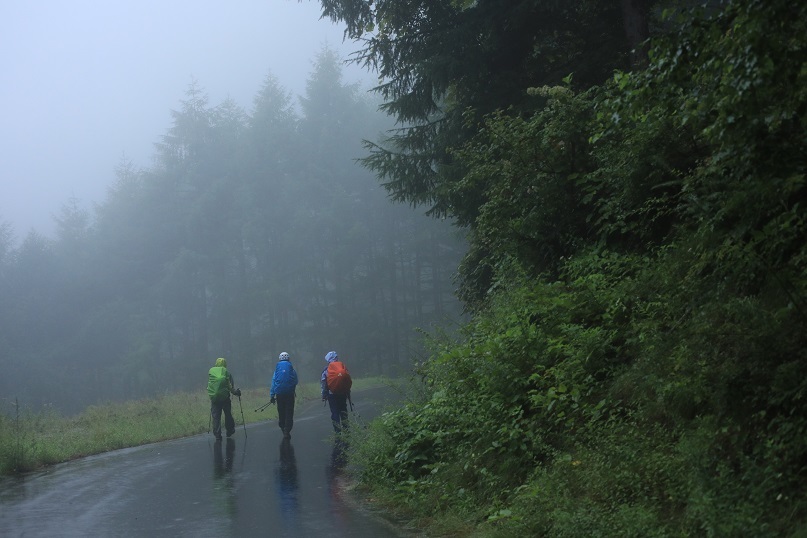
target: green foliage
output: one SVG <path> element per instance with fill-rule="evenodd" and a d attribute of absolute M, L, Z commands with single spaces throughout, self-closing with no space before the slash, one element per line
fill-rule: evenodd
<path fill-rule="evenodd" d="M 436 358 L 424 365 L 420 373 L 425 379 L 427 388 L 402 409 L 385 415 L 371 434 L 385 440 L 369 442 L 385 448 L 373 454 L 363 472 L 363 479 L 369 483 L 383 483 L 390 480 L 408 484 L 427 498 L 413 496 L 410 501 L 449 507 L 456 503 L 470 510 L 506 499 L 511 489 L 525 480 L 536 466 L 552 460 L 563 447 L 562 434 L 570 428 L 585 429 L 603 417 L 604 404 L 596 400 L 591 391 L 591 376 L 585 371 L 585 358 L 602 353 L 603 342 L 607 337 L 595 330 L 587 331 L 567 316 L 571 295 L 559 286 L 538 284 L 513 287 L 500 295 L 490 313 L 478 317 L 463 343 L 435 342 Z M 569 345 L 567 338 L 581 333 L 586 337 Z"/>
<path fill-rule="evenodd" d="M 475 137 L 452 153 L 468 170 L 454 187 L 458 199 L 475 204 L 470 251 L 463 262 L 464 296 L 475 316 L 459 341 L 433 341 L 431 358 L 422 367 L 424 397 L 385 417 L 370 441 L 387 451 L 382 459 L 367 455 L 362 477 L 369 484 L 381 484 L 384 477 L 423 521 L 446 514 L 473 522 L 477 534 L 487 536 L 797 536 L 807 523 L 803 483 L 807 453 L 807 232 L 805 217 L 807 156 L 805 71 L 807 6 L 784 1 L 740 0 L 701 12 L 682 10 L 670 34 L 654 41 L 647 69 L 619 74 L 602 86 L 578 93 L 566 86 L 533 89 L 536 112 L 528 117 L 495 112 L 474 125 Z"/>
<path fill-rule="evenodd" d="M 8 474 L 31 469 L 38 457 L 40 446 L 33 432 L 37 430 L 43 419 L 43 416 L 35 416 L 20 407 L 18 400 L 14 400 L 14 415 L 0 415 L 0 431 L 4 433 L 0 438 L 0 474 Z"/>
<path fill-rule="evenodd" d="M 623 33 L 624 12 L 616 2 L 598 1 L 536 2 L 531 0 L 470 2 L 449 0 L 321 0 L 324 16 L 346 24 L 346 35 L 363 43 L 354 61 L 378 71 L 379 83 L 375 90 L 385 99 L 381 108 L 394 117 L 400 127 L 387 142 L 367 145 L 371 153 L 363 162 L 376 172 L 395 200 L 426 206 L 436 215 L 454 217 L 465 225 L 474 222 L 480 204 L 485 202 L 485 189 L 465 190 L 462 197 L 452 187 L 468 168 L 465 162 L 454 158 L 451 151 L 464 145 L 476 133 L 466 127 L 469 110 L 479 118 L 500 109 L 512 108 L 518 113 L 531 113 L 532 103 L 525 91 L 529 86 L 558 85 L 574 68 L 576 85 L 585 89 L 601 82 L 616 68 L 627 68 L 631 44 Z"/>
<path fill-rule="evenodd" d="M 470 142 L 452 152 L 457 159 L 467 164 L 468 170 L 464 177 L 449 189 L 451 197 L 459 200 L 471 198 L 480 193 L 478 212 L 472 226 L 471 249 L 460 268 L 461 295 L 469 306 L 479 306 L 487 290 L 478 276 L 480 263 L 492 268 L 517 262 L 529 274 L 556 275 L 560 262 L 585 245 L 592 231 L 587 218 L 592 209 L 578 186 L 579 179 L 592 168 L 586 130 L 592 106 L 587 94 L 574 94 L 567 86 L 534 88 L 528 92 L 544 105 L 528 119 L 499 112 L 489 115 L 476 129 L 476 135 Z M 468 112 L 467 118 L 472 124 L 475 115 Z"/>

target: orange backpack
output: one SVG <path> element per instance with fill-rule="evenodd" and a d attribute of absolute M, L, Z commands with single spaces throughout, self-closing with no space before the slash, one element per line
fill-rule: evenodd
<path fill-rule="evenodd" d="M 346 395 L 349 393 L 352 386 L 352 380 L 348 371 L 344 364 L 340 361 L 333 361 L 328 364 L 326 378 L 326 383 L 328 390 L 335 394 Z"/>

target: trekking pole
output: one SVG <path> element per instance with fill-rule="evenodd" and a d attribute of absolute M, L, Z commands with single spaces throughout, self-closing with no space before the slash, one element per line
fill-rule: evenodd
<path fill-rule="evenodd" d="M 239 393 L 238 397 L 239 403 L 239 407 L 241 411 L 242 417 L 242 421 L 245 433 L 245 439 L 247 436 L 246 426 L 245 422 L 242 405 L 241 402 L 241 397 Z"/>
<path fill-rule="evenodd" d="M 272 404 L 272 402 L 270 401 L 265 404 L 254 410 L 254 412 L 262 411 L 264 410 Z"/>
<path fill-rule="evenodd" d="M 348 397 L 347 398 L 350 404 L 350 408 L 352 412 L 354 409 L 354 407 L 350 393 L 348 393 Z"/>
<path fill-rule="evenodd" d="M 209 420 L 208 433 L 207 431 L 208 435 L 210 433 L 212 418 L 212 411 L 209 410 L 208 417 L 209 415 Z"/>

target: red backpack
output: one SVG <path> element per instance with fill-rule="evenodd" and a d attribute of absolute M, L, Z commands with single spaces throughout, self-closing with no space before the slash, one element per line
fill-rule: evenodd
<path fill-rule="evenodd" d="M 352 380 L 348 371 L 344 364 L 340 361 L 333 361 L 328 364 L 326 378 L 326 383 L 328 390 L 335 394 L 345 395 L 349 393 L 352 386 Z"/>

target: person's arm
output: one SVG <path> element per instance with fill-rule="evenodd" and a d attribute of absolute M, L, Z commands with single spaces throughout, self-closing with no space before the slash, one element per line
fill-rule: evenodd
<path fill-rule="evenodd" d="M 278 369 L 279 365 L 277 365 L 275 370 L 273 374 L 272 379 L 270 383 L 270 400 L 274 399 L 277 386 L 277 377 Z"/>
<path fill-rule="evenodd" d="M 327 396 L 328 391 L 327 386 L 327 366 L 323 371 L 321 378 L 321 392 L 322 400 L 325 400 Z"/>
<path fill-rule="evenodd" d="M 231 393 L 235 395 L 240 397 L 241 393 L 240 389 L 235 389 L 234 379 L 231 373 L 228 372 L 229 389 Z"/>

